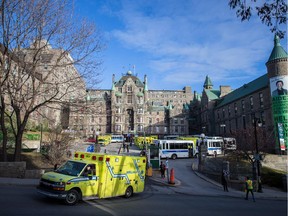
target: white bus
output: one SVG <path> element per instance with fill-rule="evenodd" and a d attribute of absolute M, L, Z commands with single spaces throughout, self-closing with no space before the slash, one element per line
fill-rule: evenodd
<path fill-rule="evenodd" d="M 236 139 L 231 137 L 225 137 L 223 138 L 224 142 L 224 149 L 229 151 L 232 150 L 230 151 L 236 150 L 237 146 L 236 145 Z"/>
<path fill-rule="evenodd" d="M 204 143 L 206 147 L 207 145 L 207 155 L 212 155 L 217 156 L 215 155 L 223 154 L 224 142 L 222 137 L 207 137 L 204 139 Z"/>
<path fill-rule="evenodd" d="M 160 158 L 170 158 L 174 159 L 179 158 L 184 158 L 196 156 L 197 152 L 198 153 L 196 149 L 193 147 L 195 146 L 193 141 L 191 140 L 154 140 L 154 144 L 159 147 L 159 152 Z"/>
<path fill-rule="evenodd" d="M 111 143 L 115 142 L 117 143 L 120 142 L 118 143 L 123 143 L 124 139 L 124 136 L 122 135 L 112 135 L 111 138 Z"/>

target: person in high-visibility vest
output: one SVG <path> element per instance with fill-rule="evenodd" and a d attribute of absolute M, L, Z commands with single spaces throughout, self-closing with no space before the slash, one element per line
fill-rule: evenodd
<path fill-rule="evenodd" d="M 253 201 L 255 202 L 255 200 L 253 190 L 253 181 L 248 178 L 250 177 L 247 177 L 246 184 L 246 198 L 244 199 L 248 200 L 248 193 L 251 192 Z"/>

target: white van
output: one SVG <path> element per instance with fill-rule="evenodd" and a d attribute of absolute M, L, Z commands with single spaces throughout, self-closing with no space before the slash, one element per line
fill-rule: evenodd
<path fill-rule="evenodd" d="M 124 136 L 122 135 L 112 135 L 111 138 L 111 143 L 115 142 L 114 143 L 116 142 L 117 143 L 122 143 L 124 140 Z"/>

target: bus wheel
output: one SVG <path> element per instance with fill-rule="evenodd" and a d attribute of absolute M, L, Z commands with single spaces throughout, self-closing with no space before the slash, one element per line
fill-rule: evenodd
<path fill-rule="evenodd" d="M 178 155 L 174 154 L 170 157 L 174 160 L 178 157 L 176 156 Z"/>
<path fill-rule="evenodd" d="M 130 198 L 133 194 L 133 189 L 130 185 L 126 190 L 125 193 L 124 197 L 125 195 L 125 198 Z"/>
<path fill-rule="evenodd" d="M 68 192 L 65 199 L 65 203 L 69 205 L 75 205 L 78 201 L 80 198 L 80 196 L 78 192 L 76 192 L 78 191 L 73 189 L 69 191 Z"/>

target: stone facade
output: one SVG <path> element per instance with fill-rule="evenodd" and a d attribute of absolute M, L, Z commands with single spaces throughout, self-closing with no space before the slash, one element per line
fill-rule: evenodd
<path fill-rule="evenodd" d="M 148 79 L 146 75 L 143 82 L 129 70 L 116 82 L 114 74 L 112 78 L 112 86 L 111 90 L 87 90 L 86 107 L 79 112 L 74 111 L 70 113 L 70 118 L 69 127 L 75 131 L 80 132 L 85 136 L 94 136 L 97 131 L 100 134 L 120 134 L 124 133 L 143 134 L 158 134 L 160 137 L 166 134 L 174 134 L 185 135 L 189 134 L 188 128 L 189 112 L 189 103 L 194 98 L 190 87 L 184 87 L 183 90 L 148 90 Z"/>

